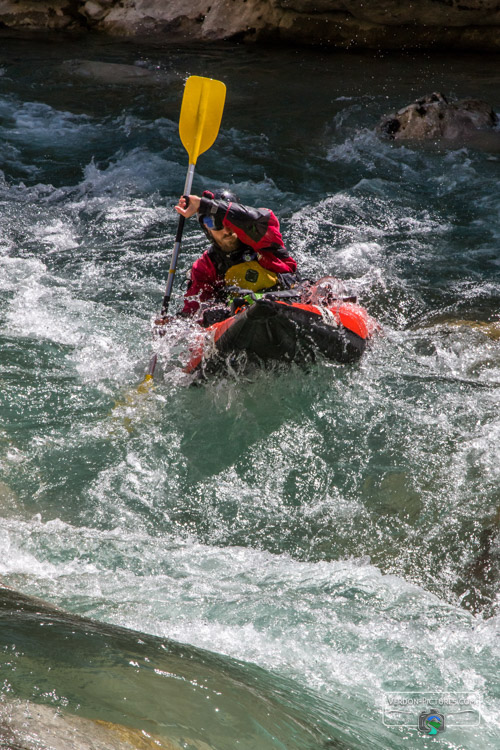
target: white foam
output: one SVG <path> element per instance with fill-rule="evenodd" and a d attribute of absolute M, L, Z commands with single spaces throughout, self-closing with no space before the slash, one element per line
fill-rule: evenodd
<path fill-rule="evenodd" d="M 43 222 L 33 225 L 33 236 L 50 252 L 56 253 L 68 250 L 76 250 L 79 245 L 76 233 L 74 227 L 68 224 L 68 220 L 57 219 L 47 223 Z"/>

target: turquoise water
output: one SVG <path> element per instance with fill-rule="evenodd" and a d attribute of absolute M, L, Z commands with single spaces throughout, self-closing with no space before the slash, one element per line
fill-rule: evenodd
<path fill-rule="evenodd" d="M 500 154 L 490 142 L 483 148 L 381 144 L 373 130 L 380 116 L 436 89 L 455 97 L 478 96 L 500 111 L 498 65 L 488 57 L 372 57 L 224 47 L 185 49 L 87 41 L 39 43 L 4 38 L 0 54 L 0 508 L 1 582 L 103 624 L 71 623 L 75 645 L 59 619 L 50 624 L 59 637 L 48 640 L 42 618 L 12 610 L 2 624 L 4 695 L 147 731 L 180 742 L 205 742 L 209 748 L 260 747 L 421 748 L 500 748 L 498 565 L 500 346 L 497 330 L 500 292 Z M 271 206 L 279 216 L 287 245 L 309 277 L 334 274 L 344 278 L 385 330 L 358 366 L 347 368 L 325 363 L 215 379 L 194 388 L 179 366 L 186 356 L 186 324 L 179 323 L 159 348 L 160 366 L 154 391 L 136 394 L 152 350 L 150 323 L 160 307 L 176 228 L 173 206 L 184 184 L 187 160 L 176 131 L 183 83 L 189 73 L 224 79 L 229 93 L 219 138 L 198 164 L 194 189 L 229 184 L 247 204 Z M 386 726 L 385 700 L 391 692 L 471 693 L 480 702 L 479 725 L 453 726 L 453 717 L 436 739 L 426 737 L 415 727 Z M 179 305 L 186 271 L 204 245 L 193 221 L 185 234 L 175 295 Z M 224 712 L 200 709 L 204 679 L 226 698 Z M 191 699 L 173 689 L 161 673 L 192 684 Z M 132 65 L 144 74 L 138 79 L 108 64 Z M 194 666 L 185 674 L 178 656 L 183 648 Z M 98 690 L 87 689 L 88 661 Z M 108 63 L 90 69 L 75 59 Z M 104 646 L 95 658 L 96 637 Z"/>

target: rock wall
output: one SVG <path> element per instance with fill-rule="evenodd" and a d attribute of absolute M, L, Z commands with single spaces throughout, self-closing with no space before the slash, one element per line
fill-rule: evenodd
<path fill-rule="evenodd" d="M 160 37 L 168 41 L 218 41 L 222 40 L 273 41 L 289 44 L 320 45 L 345 49 L 376 49 L 427 48 L 487 51 L 500 51 L 500 0 L 421 0 L 411 3 L 406 0 L 84 0 L 0 0 L 0 27 L 21 30 L 61 30 L 74 31 L 91 30 L 127 37 Z"/>

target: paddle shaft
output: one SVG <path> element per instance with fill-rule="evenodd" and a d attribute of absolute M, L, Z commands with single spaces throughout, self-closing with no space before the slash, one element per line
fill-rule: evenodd
<path fill-rule="evenodd" d="M 161 316 L 165 317 L 168 311 L 174 280 L 182 238 L 185 222 L 185 216 L 179 215 L 177 230 L 174 246 L 172 253 L 170 266 L 165 293 L 162 304 L 161 312 Z M 188 196 L 191 191 L 194 176 L 195 164 L 190 164 L 187 172 L 183 195 Z M 149 379 L 153 377 L 157 362 L 157 354 L 153 352 L 145 377 Z"/>
<path fill-rule="evenodd" d="M 162 303 L 161 314 L 162 317 L 166 316 L 168 311 L 174 280 L 181 243 L 185 222 L 185 216 L 179 215 L 178 225 L 171 261 L 164 298 Z M 190 164 L 188 170 L 184 190 L 184 195 L 189 196 L 192 186 L 195 168 L 195 164 Z"/>

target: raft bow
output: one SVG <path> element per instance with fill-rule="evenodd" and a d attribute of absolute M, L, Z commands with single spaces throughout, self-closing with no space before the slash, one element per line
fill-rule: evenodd
<path fill-rule="evenodd" d="M 191 357 L 184 371 L 191 374 L 200 369 L 217 370 L 232 356 L 244 352 L 252 359 L 268 361 L 311 361 L 318 352 L 329 360 L 343 364 L 352 363 L 359 360 L 378 326 L 365 309 L 356 303 L 354 298 L 338 299 L 326 304 L 312 304 L 294 300 L 290 292 L 276 292 L 267 294 L 238 309 L 228 318 L 210 325 L 201 333 L 191 351 Z"/>

